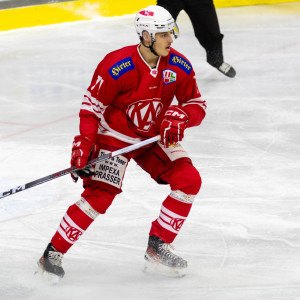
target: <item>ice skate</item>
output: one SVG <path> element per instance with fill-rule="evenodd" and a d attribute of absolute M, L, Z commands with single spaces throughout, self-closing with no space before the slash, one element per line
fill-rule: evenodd
<path fill-rule="evenodd" d="M 214 67 L 219 71 L 225 75 L 231 78 L 235 77 L 236 73 L 235 69 L 230 65 L 228 63 L 224 62 L 223 58 L 222 49 L 217 49 L 215 50 L 207 51 L 207 61 L 210 65 Z"/>
<path fill-rule="evenodd" d="M 169 248 L 175 249 L 171 244 L 164 243 L 161 239 L 156 236 L 149 236 L 148 247 L 145 254 L 145 258 L 146 262 L 145 263 L 144 272 L 151 273 L 157 273 L 169 276 L 176 277 L 181 277 L 185 276 L 187 267 L 187 261 L 178 256 L 171 252 Z"/>
<path fill-rule="evenodd" d="M 62 263 L 63 254 L 62 253 L 57 251 L 51 243 L 49 243 L 44 253 L 37 263 L 38 265 L 38 269 L 37 273 L 41 274 L 48 281 L 52 283 L 57 283 L 61 277 L 62 278 L 63 278 L 65 273 L 61 265 Z"/>

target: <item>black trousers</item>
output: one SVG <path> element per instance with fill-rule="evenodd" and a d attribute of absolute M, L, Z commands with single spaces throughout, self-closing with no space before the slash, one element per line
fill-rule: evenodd
<path fill-rule="evenodd" d="M 194 30 L 195 35 L 199 42 L 206 51 L 209 51 L 218 49 L 222 51 L 222 44 L 223 34 L 221 34 L 218 20 L 214 4 L 212 0 L 157 0 L 157 5 L 161 6 L 168 10 L 174 19 L 175 21 L 181 9 L 184 10 L 188 15 L 192 23 Z"/>

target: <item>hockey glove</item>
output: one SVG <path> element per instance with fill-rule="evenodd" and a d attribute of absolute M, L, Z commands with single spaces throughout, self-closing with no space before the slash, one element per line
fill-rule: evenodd
<path fill-rule="evenodd" d="M 82 177 L 87 177 L 91 176 L 95 174 L 94 168 L 92 167 L 84 168 L 86 165 L 92 153 L 92 148 L 93 144 L 92 142 L 87 136 L 77 135 L 74 139 L 72 147 L 71 166 L 75 166 L 77 168 L 82 169 L 71 173 L 71 176 L 74 182 L 77 182 L 78 178 L 79 177 L 84 178 Z"/>
<path fill-rule="evenodd" d="M 161 142 L 164 146 L 166 148 L 170 145 L 175 144 L 183 139 L 184 135 L 184 131 L 186 127 L 188 120 L 188 116 L 187 114 L 180 106 L 176 105 L 171 105 L 166 112 L 160 128 Z"/>

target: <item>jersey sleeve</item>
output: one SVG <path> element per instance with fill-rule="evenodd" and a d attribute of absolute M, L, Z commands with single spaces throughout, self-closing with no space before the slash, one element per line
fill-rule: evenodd
<path fill-rule="evenodd" d="M 189 116 L 189 121 L 186 127 L 191 127 L 200 125 L 206 114 L 206 101 L 202 99 L 197 84 L 194 71 L 192 68 L 189 75 L 185 74 L 184 75 L 183 79 L 180 83 L 177 88 L 176 95 L 179 105 L 181 105 L 185 111 Z"/>
<path fill-rule="evenodd" d="M 118 80 L 113 79 L 109 71 L 109 57 L 106 57 L 97 67 L 95 71 L 90 85 L 84 95 L 80 111 L 80 134 L 89 136 L 93 141 L 97 135 L 99 123 L 106 109 L 115 98 L 118 93 L 120 92 L 121 88 L 120 84 Z"/>

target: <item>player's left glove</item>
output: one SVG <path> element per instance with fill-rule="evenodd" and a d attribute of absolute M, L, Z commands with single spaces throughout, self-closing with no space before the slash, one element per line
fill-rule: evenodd
<path fill-rule="evenodd" d="M 81 169 L 79 170 L 71 173 L 71 176 L 74 182 L 77 182 L 78 178 L 79 177 L 84 178 L 82 177 L 87 177 L 91 176 L 95 174 L 95 171 L 93 167 L 90 167 L 84 168 L 86 165 L 92 153 L 92 148 L 93 144 L 92 142 L 87 136 L 77 135 L 74 139 L 72 147 L 71 166 L 76 166 L 74 167 Z"/>
<path fill-rule="evenodd" d="M 160 128 L 161 142 L 164 146 L 166 148 L 171 144 L 175 144 L 183 139 L 184 135 L 184 131 L 186 127 L 188 120 L 188 116 L 187 114 L 180 106 L 176 105 L 171 105 L 166 112 Z"/>

